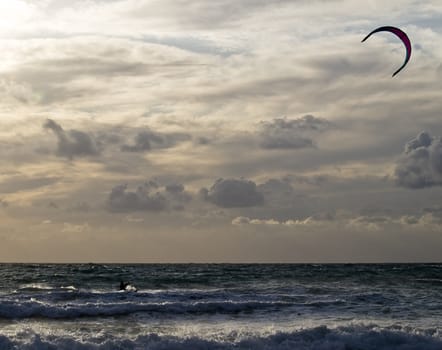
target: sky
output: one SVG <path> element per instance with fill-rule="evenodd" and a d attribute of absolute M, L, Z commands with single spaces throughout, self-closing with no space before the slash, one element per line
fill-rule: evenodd
<path fill-rule="evenodd" d="M 442 3 L 438 1 L 366 1 L 362 7 L 359 1 L 249 0 L 144 0 L 10 0 L 0 1 L 0 262 L 417 262 L 442 261 Z M 390 76 L 404 62 L 404 45 L 391 33 L 378 33 L 360 43 L 371 30 L 384 25 L 398 26 L 410 36 L 413 50 L 409 64 L 394 79 Z"/>

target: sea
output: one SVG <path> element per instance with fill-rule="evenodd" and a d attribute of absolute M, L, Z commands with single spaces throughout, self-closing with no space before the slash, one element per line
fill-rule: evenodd
<path fill-rule="evenodd" d="M 375 350 L 391 349 L 404 350 L 442 350 L 442 264 L 132 264 L 0 264 L 0 349 L 196 349 L 230 349 Z M 120 280 L 128 282 L 138 291 L 119 291 Z"/>

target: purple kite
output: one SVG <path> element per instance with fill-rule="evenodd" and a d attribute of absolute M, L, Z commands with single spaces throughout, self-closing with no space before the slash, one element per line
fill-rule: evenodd
<path fill-rule="evenodd" d="M 393 77 L 401 71 L 406 65 L 410 59 L 412 50 L 410 41 L 406 33 L 404 32 L 400 29 L 396 27 L 390 26 L 383 26 L 374 30 L 365 37 L 362 41 L 363 42 L 367 39 L 373 34 L 378 32 L 385 31 L 391 32 L 401 39 L 406 48 L 406 55 L 405 60 L 401 67 L 392 75 Z"/>

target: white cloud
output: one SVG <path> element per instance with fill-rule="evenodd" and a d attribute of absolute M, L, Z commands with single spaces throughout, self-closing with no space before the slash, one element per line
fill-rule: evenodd
<path fill-rule="evenodd" d="M 421 188 L 442 185 L 442 138 L 432 138 L 428 132 L 421 132 L 418 136 L 407 143 L 404 151 L 397 163 L 395 171 L 395 178 L 397 183 L 401 186 L 412 188 Z"/>
<path fill-rule="evenodd" d="M 303 228 L 314 228 L 335 230 L 336 228 L 352 230 L 359 230 L 367 232 L 378 231 L 384 231 L 390 228 L 396 228 L 401 227 L 405 229 L 422 229 L 439 230 L 442 225 L 442 220 L 430 213 L 413 216 L 411 215 L 405 215 L 400 217 L 378 216 L 350 216 L 346 215 L 338 218 L 320 218 L 316 216 L 311 216 L 301 219 L 293 219 L 281 221 L 274 219 L 260 219 L 241 216 L 235 217 L 230 223 L 235 226 L 250 225 L 273 225 L 282 227 Z"/>
<path fill-rule="evenodd" d="M 78 224 L 74 224 L 65 222 L 63 225 L 63 227 L 61 230 L 61 232 L 70 233 L 82 233 L 86 231 L 89 231 L 91 228 L 88 223 Z"/>

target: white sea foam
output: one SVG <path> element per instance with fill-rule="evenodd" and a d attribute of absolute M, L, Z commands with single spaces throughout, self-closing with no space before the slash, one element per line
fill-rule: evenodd
<path fill-rule="evenodd" d="M 50 290 L 53 288 L 49 285 L 44 283 L 28 283 L 20 286 L 16 291 L 16 292 L 31 291 L 45 291 Z"/>
<path fill-rule="evenodd" d="M 442 350 L 442 341 L 441 334 L 433 331 L 422 332 L 411 330 L 407 332 L 403 330 L 382 329 L 376 326 L 370 326 L 353 326 L 334 328 L 323 326 L 290 332 L 278 332 L 265 336 L 252 336 L 244 338 L 238 338 L 235 333 L 231 334 L 223 339 L 210 339 L 202 337 L 189 337 L 163 336 L 153 333 L 130 338 L 126 337 L 118 337 L 111 335 L 102 335 L 87 339 L 77 339 L 71 336 L 40 335 L 31 331 L 21 332 L 13 336 L 0 336 L 0 349 L 116 349 L 139 349 L 162 350 L 167 349 L 182 350 L 186 349 L 201 350 L 213 349 L 224 350 L 230 349 L 241 350 L 249 349 L 260 350 L 285 350 L 289 349 L 308 350 L 316 349 L 325 350 L 355 349 L 374 350 Z"/>

